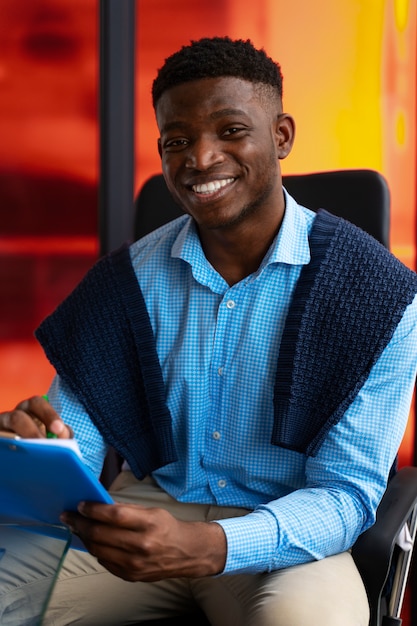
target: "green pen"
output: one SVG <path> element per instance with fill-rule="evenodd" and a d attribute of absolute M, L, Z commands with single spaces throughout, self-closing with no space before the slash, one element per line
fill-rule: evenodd
<path fill-rule="evenodd" d="M 46 434 L 46 438 L 51 439 L 58 438 L 58 435 L 55 434 L 51 432 L 47 431 Z M 47 394 L 43 394 L 42 396 L 45 400 L 49 402 L 49 398 Z"/>

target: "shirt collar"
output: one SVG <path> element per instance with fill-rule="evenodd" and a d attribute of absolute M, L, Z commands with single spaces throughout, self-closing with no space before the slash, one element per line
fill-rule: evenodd
<path fill-rule="evenodd" d="M 265 258 L 269 257 L 267 263 L 283 263 L 293 265 L 304 265 L 310 263 L 310 250 L 308 238 L 309 234 L 315 214 L 313 212 L 298 205 L 294 198 L 284 189 L 285 203 L 285 211 L 280 230 Z"/>
<path fill-rule="evenodd" d="M 203 251 L 197 229 L 194 220 L 189 216 L 178 235 L 171 249 L 171 256 L 175 258 L 180 258 L 190 265 L 194 277 L 197 282 L 208 287 L 215 292 L 221 294 L 227 289 L 227 282 L 215 270 L 206 257 Z"/>
<path fill-rule="evenodd" d="M 304 265 L 310 263 L 310 251 L 308 237 L 314 216 L 313 212 L 300 206 L 284 189 L 286 207 L 280 230 L 267 253 L 257 273 L 261 271 L 268 265 L 274 263 L 283 263 L 291 265 Z M 189 217 L 178 234 L 171 249 L 172 257 L 182 259 L 191 265 L 195 278 L 201 282 L 207 282 L 208 275 L 215 271 L 205 257 L 194 221 Z"/>

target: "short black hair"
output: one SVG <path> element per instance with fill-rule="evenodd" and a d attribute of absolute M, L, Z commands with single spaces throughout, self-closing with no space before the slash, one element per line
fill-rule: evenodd
<path fill-rule="evenodd" d="M 178 51 L 167 58 L 164 64 L 158 71 L 152 87 L 152 101 L 155 108 L 160 97 L 166 90 L 183 83 L 206 78 L 215 78 L 229 76 L 243 79 L 253 83 L 268 85 L 274 88 L 278 97 L 282 99 L 282 75 L 280 66 L 267 55 L 263 49 L 256 49 L 250 40 L 233 40 L 228 37 L 214 37 L 191 41 L 190 45 L 184 46 Z"/>

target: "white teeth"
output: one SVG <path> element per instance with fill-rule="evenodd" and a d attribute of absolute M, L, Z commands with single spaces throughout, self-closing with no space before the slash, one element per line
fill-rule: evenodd
<path fill-rule="evenodd" d="M 234 181 L 233 177 L 232 178 L 214 181 L 204 184 L 197 185 L 193 185 L 192 188 L 195 193 L 204 194 L 209 194 L 217 191 Z"/>

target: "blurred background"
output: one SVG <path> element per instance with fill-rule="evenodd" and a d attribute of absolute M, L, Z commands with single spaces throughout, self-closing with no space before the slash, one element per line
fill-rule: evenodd
<path fill-rule="evenodd" d="M 389 183 L 392 201 L 391 250 L 413 270 L 416 262 L 416 101 L 417 15 L 416 0 L 291 0 L 136 0 L 136 110 L 134 187 L 137 191 L 147 178 L 161 169 L 156 148 L 157 133 L 150 97 L 152 79 L 166 57 L 181 46 L 203 36 L 224 35 L 251 40 L 281 64 L 284 75 L 284 109 L 294 115 L 298 128 L 294 151 L 283 164 L 284 174 L 343 168 L 371 168 L 380 171 Z M 26 396 L 47 391 L 53 372 L 33 338 L 33 329 L 72 289 L 98 256 L 99 108 L 98 103 L 99 49 L 99 0 L 0 0 L 0 404 L 5 410 Z M 412 464 L 414 451 L 414 412 L 400 454 L 400 464 Z"/>

